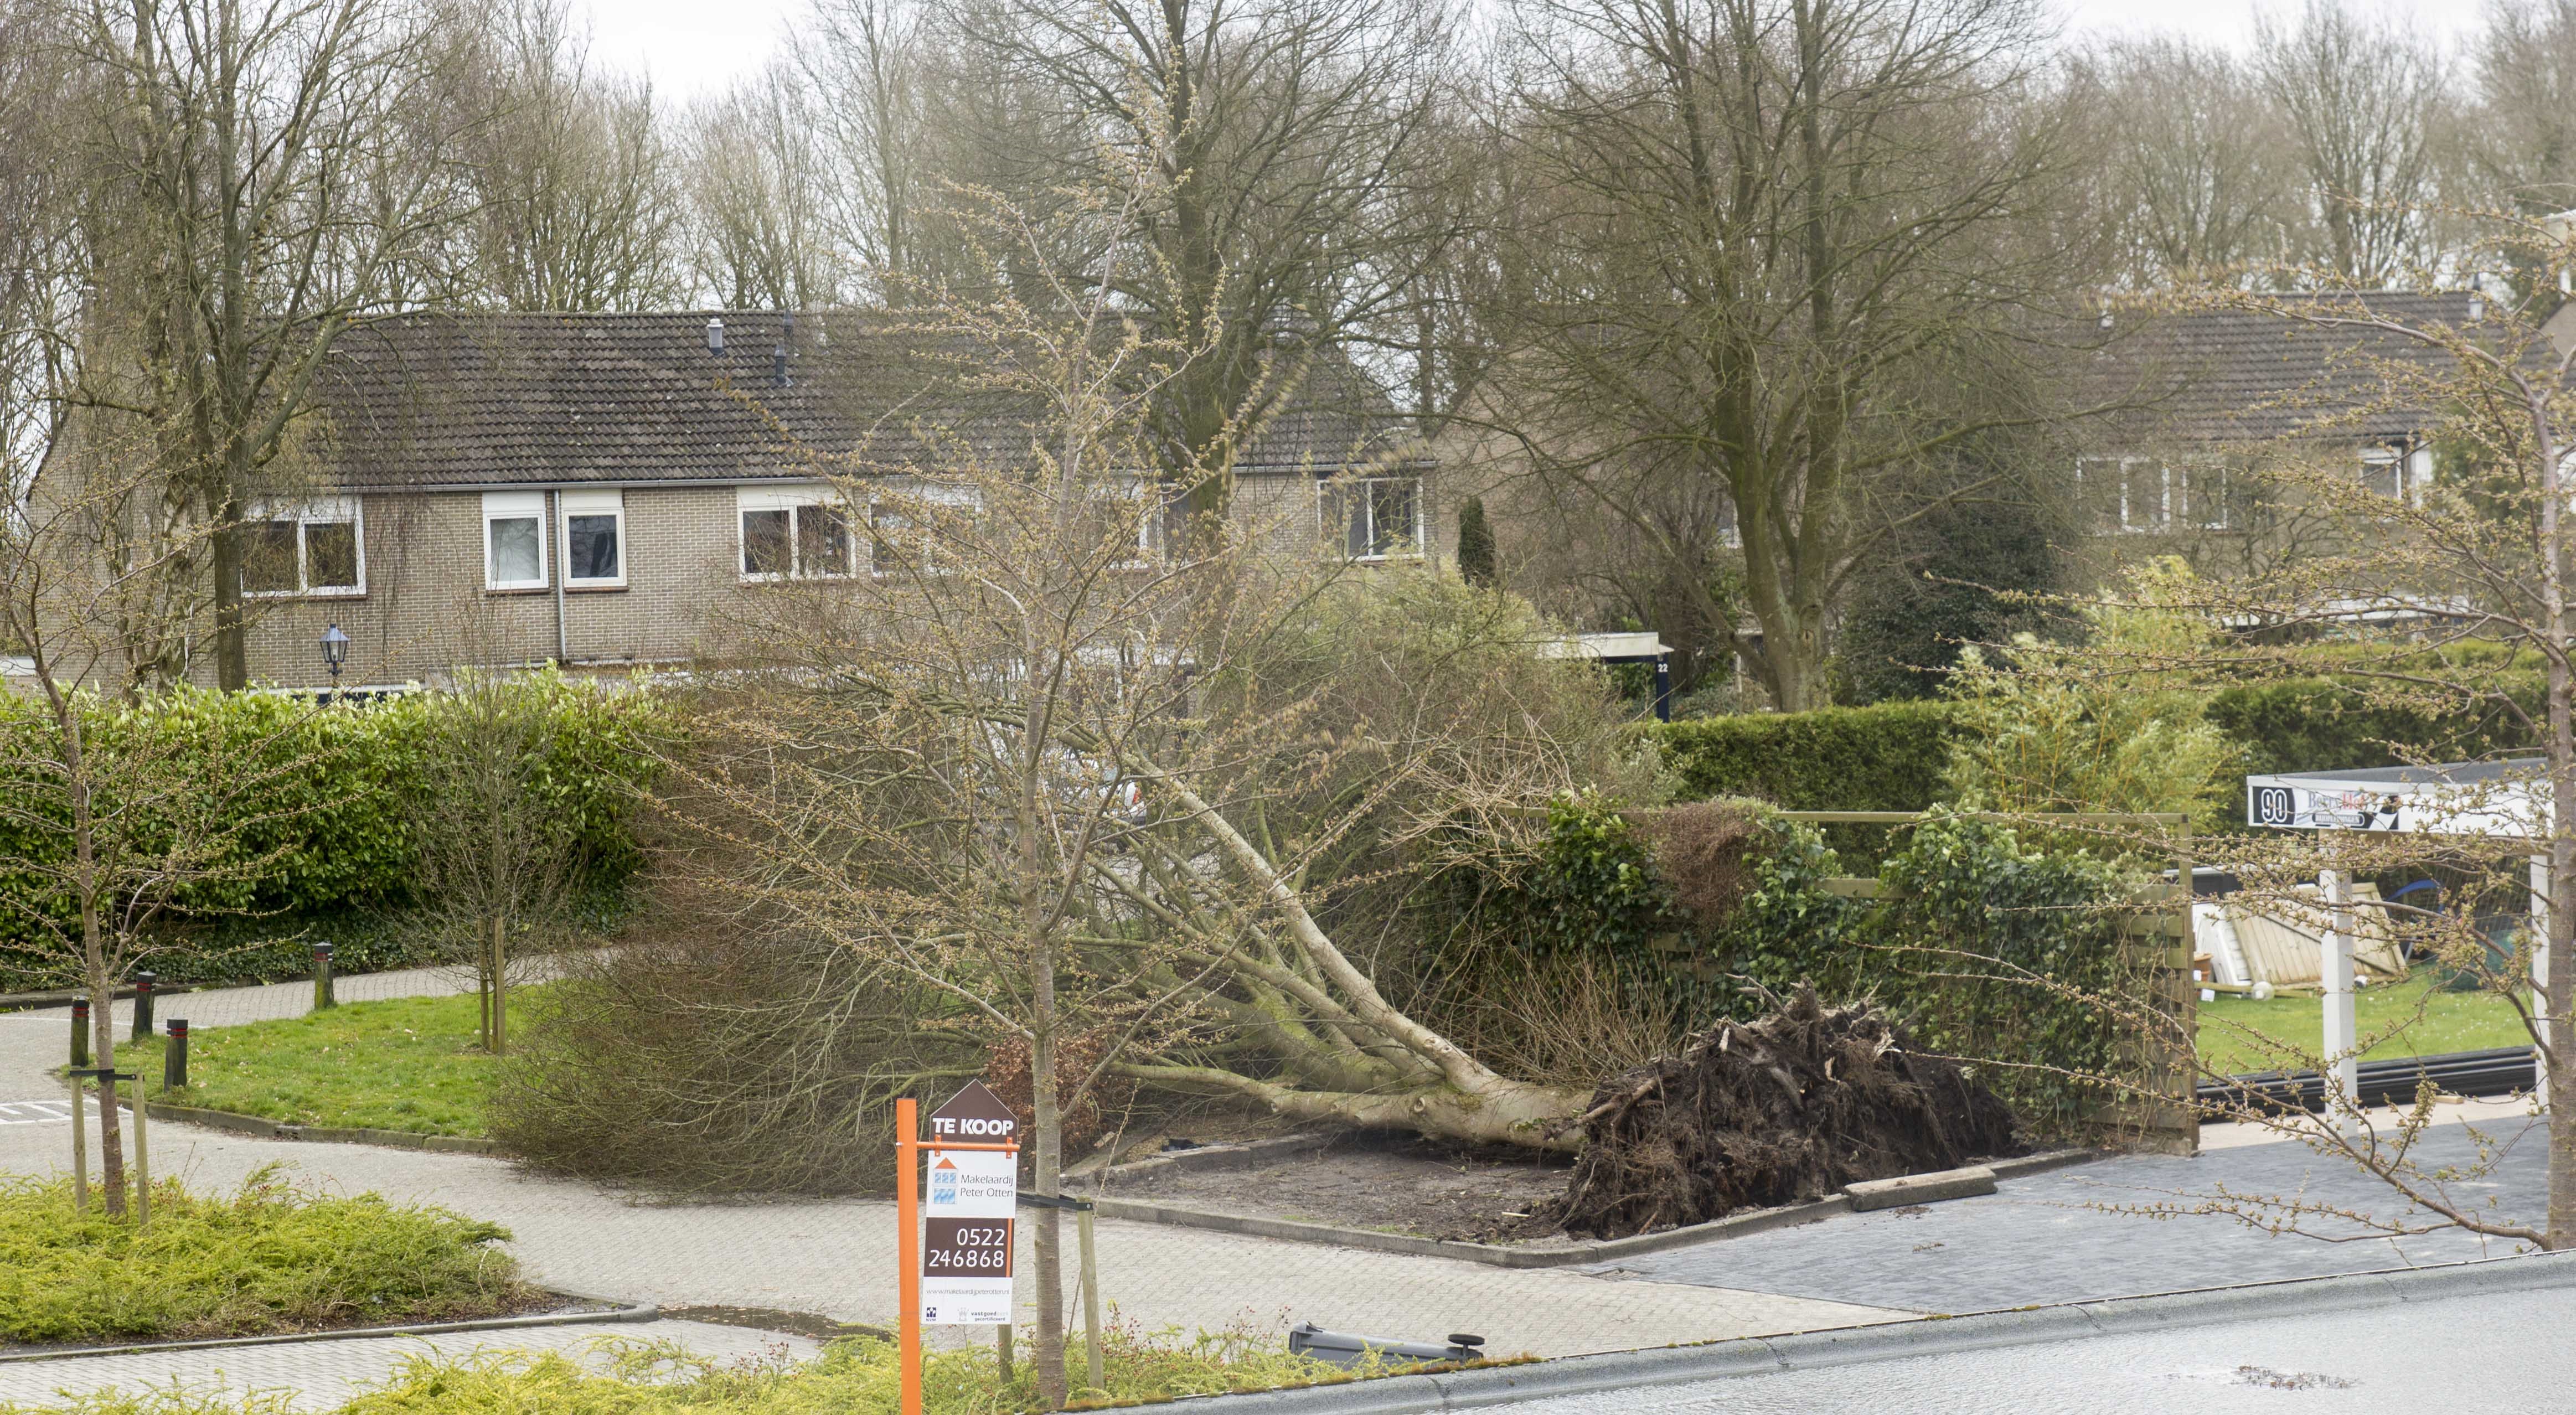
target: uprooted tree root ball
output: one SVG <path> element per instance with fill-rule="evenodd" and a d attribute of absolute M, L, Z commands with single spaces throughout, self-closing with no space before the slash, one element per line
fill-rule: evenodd
<path fill-rule="evenodd" d="M 1679 1053 L 1628 1071 L 1601 1086 L 1580 1123 L 1587 1141 L 1555 1219 L 1578 1236 L 1615 1237 L 1716 1219 L 1733 1212 L 1825 1197 L 1851 1182 L 1955 1167 L 1975 1158 L 2013 1153 L 2017 1148 L 2015 1119 L 2001 1100 L 1949 1061 L 1917 1053 L 1887 1017 L 1866 1004 L 1828 1008 L 1804 989 L 1754 1023 L 1723 1022 Z"/>

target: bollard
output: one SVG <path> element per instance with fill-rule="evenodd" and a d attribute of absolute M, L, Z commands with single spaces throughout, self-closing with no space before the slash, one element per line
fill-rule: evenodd
<path fill-rule="evenodd" d="M 186 1019 L 173 1018 L 168 1024 L 168 1041 L 165 1048 L 164 1091 L 185 1090 L 188 1086 L 188 1047 L 189 1025 Z"/>
<path fill-rule="evenodd" d="M 87 999 L 73 1001 L 71 1013 L 70 1064 L 75 1069 L 87 1067 L 90 1062 L 90 1048 L 89 1025 L 91 1005 Z"/>
<path fill-rule="evenodd" d="M 153 1032 L 154 992 L 158 974 L 148 971 L 137 973 L 130 1037 L 136 1042 L 148 1040 Z"/>
<path fill-rule="evenodd" d="M 332 968 L 332 945 L 326 941 L 314 944 L 314 1010 L 326 1010 L 336 1006 Z"/>

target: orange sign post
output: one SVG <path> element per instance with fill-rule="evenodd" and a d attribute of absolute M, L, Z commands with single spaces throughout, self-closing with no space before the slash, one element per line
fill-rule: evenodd
<path fill-rule="evenodd" d="M 897 1101 L 899 1298 L 902 1305 L 898 1335 L 900 1415 L 922 1415 L 922 1329 L 925 1324 L 1009 1323 L 1019 1122 L 1008 1106 L 979 1082 L 971 1082 L 930 1117 L 934 1137 L 923 1143 L 917 1101 L 905 1097 Z M 925 1248 L 921 1167 L 925 1150 L 933 1161 L 931 1208 L 940 1214 Z M 925 1300 L 924 1278 L 938 1278 L 938 1291 Z"/>
<path fill-rule="evenodd" d="M 899 1217 L 899 1295 L 900 1311 L 898 1352 L 900 1415 L 921 1415 L 923 1406 L 921 1358 L 920 1247 L 918 1152 L 919 1121 L 917 1100 L 907 1097 L 897 1100 L 897 1186 Z"/>

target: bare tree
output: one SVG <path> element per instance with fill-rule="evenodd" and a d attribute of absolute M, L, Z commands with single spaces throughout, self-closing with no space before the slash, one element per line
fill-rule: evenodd
<path fill-rule="evenodd" d="M 2133 284 L 2151 287 L 2198 271 L 2283 256 L 2286 233 L 2282 224 L 2295 192 L 2290 139 L 2278 111 L 2244 62 L 2225 50 L 2175 36 L 2112 43 L 2090 61 L 2083 81 L 2099 106 L 2089 108 L 2106 158 L 2094 196 L 2108 218 L 2120 224 L 2126 277 Z"/>
<path fill-rule="evenodd" d="M 890 306 L 911 297 L 929 273 L 921 246 L 936 168 L 934 127 L 927 113 L 944 73 L 926 51 L 918 8 L 898 0 L 818 0 L 809 30 L 800 33 L 792 53 L 808 91 L 834 95 L 835 100 L 816 105 L 816 116 L 839 171 L 825 187 L 827 215 L 859 301 Z"/>
<path fill-rule="evenodd" d="M 2258 22 L 2253 71 L 2285 119 L 2305 178 L 2310 236 L 2296 255 L 2363 289 L 2384 287 L 2411 268 L 2430 264 L 2438 234 L 2432 226 L 2451 120 L 2443 55 L 2427 38 L 2393 24 L 2375 21 L 2330 0 L 2311 0 L 2293 24 L 2266 17 Z"/>
<path fill-rule="evenodd" d="M 598 72 L 589 58 L 586 38 L 573 32 L 562 0 L 506 0 L 479 37 L 471 100 L 486 111 L 463 136 L 476 208 L 476 269 L 483 292 L 507 309 L 583 311 L 663 309 L 676 300 L 685 284 L 676 160 L 662 132 L 663 117 L 648 85 Z"/>
<path fill-rule="evenodd" d="M 1856 567 L 1886 535 L 1935 503 L 1899 497 L 1904 471 L 1962 439 L 2051 416 L 2033 372 L 2063 357 L 2031 340 L 2048 326 L 2030 311 L 2068 290 L 2068 224 L 2050 219 L 2066 147 L 2063 107 L 2033 100 L 2031 12 L 2015 0 L 1969 0 L 1925 6 L 1886 0 L 1719 0 L 1683 5 L 1577 0 L 1525 7 L 1514 156 L 1529 203 L 1510 214 L 1519 279 L 1488 415 L 1553 501 L 1582 504 L 1631 535 L 1645 555 L 1638 574 L 1669 585 L 1704 660 L 1740 654 L 1782 711 L 1821 704 L 1838 600 Z M 1997 477 L 1951 482 L 1938 501 L 1990 494 Z"/>
<path fill-rule="evenodd" d="M 1219 515 L 1232 497 L 1233 460 L 1247 431 L 1303 382 L 1310 360 L 1402 311 L 1455 227 L 1448 207 L 1419 198 L 1438 170 L 1429 137 L 1453 55 L 1452 14 L 1436 0 L 1256 0 L 1181 0 L 1154 8 L 1038 0 L 960 0 L 940 12 L 940 23 L 1026 96 L 1027 117 L 971 130 L 968 178 L 1035 206 L 1054 192 L 1098 187 L 1108 176 L 1101 137 L 1164 162 L 1143 252 L 1118 266 L 1122 309 L 1160 336 L 1199 351 L 1157 388 L 1151 407 L 1158 466 L 1192 478 L 1185 504 L 1204 520 Z M 1065 276 L 1107 269 L 1077 227 L 1063 252 L 1026 252 Z"/>
<path fill-rule="evenodd" d="M 2514 798 L 2571 800 L 2576 792 L 2576 547 L 2567 514 L 2570 423 L 2576 421 L 2570 362 L 2533 315 L 2493 294 L 2458 294 L 2450 316 L 2399 317 L 2329 269 L 2282 270 L 2268 284 L 2327 292 L 2287 299 L 2233 284 L 2182 291 L 2183 306 L 2248 311 L 2358 340 L 2337 381 L 2363 393 L 2319 408 L 2308 421 L 2313 453 L 2282 453 L 2253 469 L 2276 495 L 2338 531 L 2241 579 L 2201 581 L 2189 601 L 2208 628 L 2256 626 L 2265 632 L 2067 652 L 2074 670 L 2099 682 L 2107 672 L 2142 690 L 2195 682 L 2331 676 L 2371 707 L 2498 715 L 2541 746 L 2536 768 L 2452 790 L 2448 799 L 2384 820 L 2376 804 L 2306 838 L 2269 835 L 2231 845 L 2231 870 L 2248 882 L 2247 904 L 2351 939 L 2363 931 L 2406 945 L 2517 1011 L 2536 1046 L 2549 1150 L 2547 1212 L 2539 1223 L 2505 1214 L 2478 1187 L 2512 1140 L 2475 1131 L 2480 1155 L 2470 1167 L 2425 1159 L 2417 1144 L 2435 1117 L 2431 1090 L 2393 1120 L 2372 1117 L 2341 1081 L 2330 1081 L 2322 1115 L 2285 1117 L 2256 1102 L 2227 1108 L 2230 1116 L 2277 1127 L 2388 1182 L 2410 1207 L 2401 1220 L 2303 1205 L 2296 1196 L 2226 1196 L 2192 1203 L 2276 1226 L 2344 1224 L 2383 1234 L 2447 1227 L 2559 1249 L 2576 1243 L 2576 983 L 2565 966 L 2576 930 L 2576 819 Z M 2444 466 L 2433 480 L 2373 480 L 2348 454 L 2352 425 L 2398 406 L 2441 410 L 2429 433 Z M 2461 260 L 2527 272 L 2541 300 L 2576 263 L 2576 243 L 2541 224 L 2495 216 Z M 2355 877 L 2400 870 L 2446 881 L 2440 911 L 2369 905 L 2347 891 Z M 2333 1038 L 2321 1047 L 2259 1037 L 2285 1067 L 2329 1075 L 2420 1015 L 2373 1037 Z M 2520 948 L 2497 952 L 2477 921 L 2529 909 L 2538 916 Z M 2515 692 L 2495 665 L 2506 653 L 2544 670 L 2538 702 Z M 2448 830 L 2490 811 L 2521 826 L 2490 837 Z M 2405 633 L 2368 634 L 2371 621 L 2408 626 Z M 2355 742 L 2355 751 L 2389 751 L 2395 743 Z"/>
<path fill-rule="evenodd" d="M 831 149 L 816 141 L 822 107 L 835 100 L 807 87 L 795 64 L 780 58 L 718 96 L 698 103 L 687 116 L 684 149 L 698 283 L 727 308 L 809 309 L 839 303 L 843 279 L 830 217 L 844 174 L 833 169 Z"/>
<path fill-rule="evenodd" d="M 382 309 L 400 274 L 459 216 L 445 142 L 423 147 L 418 133 L 396 119 L 409 105 L 437 108 L 426 95 L 427 18 L 383 0 L 91 0 L 79 10 L 76 37 L 93 101 L 85 106 L 101 300 L 80 403 L 102 420 L 131 415 L 160 438 L 167 493 L 213 530 L 208 547 L 217 679 L 229 689 L 246 683 L 243 514 L 295 441 L 316 370 L 345 327 Z"/>
<path fill-rule="evenodd" d="M 1450 610 L 1413 663 L 1368 664 L 1399 635 L 1318 616 L 1330 604 L 1363 613 L 1377 591 L 1309 553 L 1270 557 L 1258 526 L 1158 543 L 1167 489 L 1154 472 L 1152 398 L 1201 348 L 1175 345 L 1120 316 L 1120 271 L 1104 264 L 1026 304 L 1006 292 L 927 305 L 901 332 L 943 376 L 897 439 L 912 456 L 814 456 L 836 496 L 778 512 L 749 530 L 747 554 L 774 579 L 745 591 L 666 796 L 674 872 L 750 927 L 832 943 L 870 969 L 876 994 L 928 997 L 902 1024 L 927 1036 L 968 1036 L 1028 1058 L 1034 1186 L 1057 1192 L 1065 1119 L 1119 1078 L 1230 1096 L 1282 1111 L 1504 1143 L 1564 1147 L 1555 1125 L 1580 1110 L 1580 1093 L 1502 1075 L 1386 1000 L 1360 951 L 1335 940 L 1333 894 L 1385 872 L 1395 840 L 1459 824 L 1479 803 L 1536 801 L 1573 783 L 1568 747 L 1547 734 L 1563 702 L 1589 703 L 1603 744 L 1617 735 L 1594 670 L 1533 657 L 1534 620 L 1446 580 Z M 1040 216 L 991 200 L 977 223 L 997 267 L 1008 243 L 1064 249 L 1047 222 L 1079 221 L 1110 263 L 1143 258 L 1161 167 L 1142 159 L 1123 194 Z M 1046 1399 L 1063 1400 L 1060 1244 L 1048 1211 L 1037 1216 L 1037 1362 Z M 1420 618 L 1421 603 L 1385 602 L 1387 619 Z M 1363 910 L 1349 924 L 1364 939 L 1385 923 Z"/>

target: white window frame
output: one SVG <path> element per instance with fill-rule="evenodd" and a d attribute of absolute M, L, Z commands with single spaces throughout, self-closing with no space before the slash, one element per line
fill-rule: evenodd
<path fill-rule="evenodd" d="M 916 480 L 903 487 L 902 492 L 912 500 L 952 508 L 962 508 L 971 513 L 981 509 L 982 497 L 978 487 Z M 879 539 L 874 532 L 881 503 L 872 498 L 868 506 L 866 520 L 862 527 L 867 533 L 866 557 L 869 575 L 880 578 L 900 572 L 876 568 L 875 552 Z M 924 541 L 921 572 L 927 574 L 953 573 L 953 568 L 942 565 L 934 542 Z"/>
<path fill-rule="evenodd" d="M 1390 561 L 1422 558 L 1427 553 L 1429 501 L 1424 477 L 1417 473 L 1399 475 L 1325 478 L 1316 481 L 1316 524 L 1328 537 L 1332 552 L 1353 563 L 1385 563 Z M 1325 511 L 1329 491 L 1338 490 L 1345 496 L 1345 507 L 1367 507 L 1371 520 L 1369 543 L 1375 543 L 1374 501 L 1366 489 L 1385 482 L 1410 482 L 1413 486 L 1414 521 L 1409 548 L 1392 554 L 1383 553 L 1351 554 L 1348 526 L 1328 526 Z"/>
<path fill-rule="evenodd" d="M 860 552 L 862 526 L 849 518 L 847 505 L 835 489 L 827 485 L 808 485 L 737 487 L 736 541 L 735 564 L 740 581 L 747 583 L 775 582 L 793 579 L 852 579 Z M 808 508 L 827 507 L 842 511 L 849 563 L 838 569 L 817 571 L 802 564 L 801 520 Z M 744 519 L 749 513 L 783 511 L 788 513 L 786 544 L 788 568 L 783 572 L 752 572 L 745 564 L 747 548 Z"/>
<path fill-rule="evenodd" d="M 244 518 L 246 523 L 292 521 L 296 528 L 296 588 L 242 591 L 247 598 L 357 598 L 366 595 L 366 564 L 362 498 L 355 496 L 321 498 L 294 504 L 255 504 Z M 344 524 L 351 525 L 356 583 L 352 585 L 318 586 L 312 584 L 308 528 L 315 524 Z"/>
<path fill-rule="evenodd" d="M 626 587 L 630 547 L 624 515 L 622 490 L 560 491 L 557 496 L 561 564 L 565 567 L 565 585 L 567 589 L 622 588 Z M 574 561 L 570 536 L 571 521 L 576 517 L 595 517 L 605 515 L 614 518 L 617 550 L 617 574 L 610 577 L 581 577 L 573 574 Z"/>
<path fill-rule="evenodd" d="M 2365 489 L 2374 468 L 2392 467 L 2395 498 L 2413 505 L 2421 505 L 2425 492 L 2433 479 L 2433 459 L 2430 444 L 2411 438 L 2387 440 L 2363 445 L 2359 453 L 2359 475 Z"/>
<path fill-rule="evenodd" d="M 545 589 L 551 585 L 550 536 L 547 532 L 546 492 L 540 491 L 486 492 L 482 498 L 481 535 L 486 591 L 505 592 Z M 494 562 L 492 528 L 497 521 L 534 519 L 537 523 L 537 573 L 534 579 L 505 581 L 498 579 Z"/>

